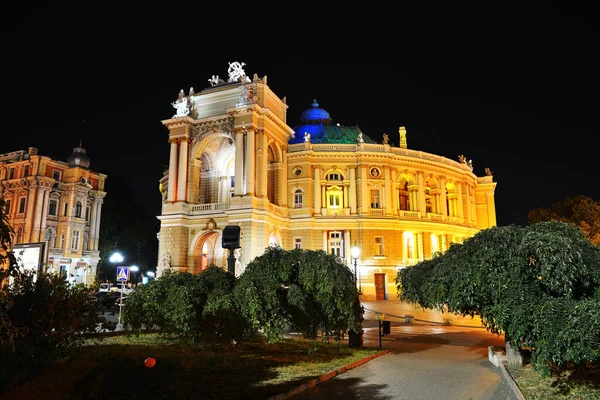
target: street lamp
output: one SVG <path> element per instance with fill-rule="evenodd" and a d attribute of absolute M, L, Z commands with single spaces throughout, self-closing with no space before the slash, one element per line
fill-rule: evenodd
<path fill-rule="evenodd" d="M 109 261 L 112 263 L 119 263 L 123 261 L 124 259 L 122 255 L 118 252 L 115 252 L 110 256 Z"/>
<path fill-rule="evenodd" d="M 355 286 L 356 286 L 358 274 L 357 276 L 357 261 L 360 255 L 360 248 L 355 244 L 351 249 L 351 256 L 354 261 L 354 268 L 355 282 Z M 362 291 L 359 283 L 359 293 L 363 292 Z"/>

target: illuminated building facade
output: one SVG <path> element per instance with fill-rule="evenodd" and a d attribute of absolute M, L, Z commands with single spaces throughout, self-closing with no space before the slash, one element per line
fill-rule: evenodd
<path fill-rule="evenodd" d="M 63 273 L 70 283 L 83 283 L 89 286 L 94 283 L 99 256 L 98 243 L 102 207 L 106 175 L 89 170 L 90 161 L 85 149 L 81 147 L 74 148 L 66 163 L 39 155 L 36 148 L 31 147 L 26 151 L 22 150 L 0 155 L 0 195 L 7 202 L 9 222 L 15 233 L 13 244 L 47 242 L 47 265 L 43 266 L 48 272 Z"/>
<path fill-rule="evenodd" d="M 355 245 L 360 248 L 357 283 L 366 299 L 398 299 L 394 280 L 398 270 L 429 258 L 436 252 L 444 252 L 454 242 L 461 242 L 479 231 L 496 225 L 494 194 L 496 184 L 488 168 L 484 176 L 476 176 L 471 163 L 463 155 L 456 161 L 440 156 L 408 148 L 406 128 L 399 127 L 399 147 L 393 146 L 385 134 L 382 143 L 377 143 L 355 126 L 349 127 L 334 123 L 329 113 L 314 101 L 293 128 L 286 123 L 287 103 L 269 89 L 266 76 L 247 78 L 240 63 L 231 63 L 227 82 L 214 76 L 209 87 L 196 94 L 192 88 L 187 96 L 182 90 L 173 105 L 177 114 L 162 122 L 169 132 L 170 155 L 169 166 L 160 182 L 162 201 L 158 275 L 166 269 L 198 273 L 212 263 L 227 268 L 228 251 L 221 247 L 222 229 L 229 224 L 241 227 L 241 249 L 236 251 L 236 275 L 240 275 L 249 261 L 262 254 L 268 246 L 277 245 L 287 249 L 299 248 L 324 251 L 338 255 L 354 271 L 351 249 Z"/>

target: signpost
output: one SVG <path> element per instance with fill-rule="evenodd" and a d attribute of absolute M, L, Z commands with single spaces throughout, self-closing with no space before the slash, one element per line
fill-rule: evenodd
<path fill-rule="evenodd" d="M 117 282 L 121 282 L 121 292 L 119 308 L 119 317 L 118 319 L 120 325 L 121 323 L 121 314 L 123 303 L 123 293 L 124 287 L 126 282 L 129 281 L 130 275 L 130 268 L 127 266 L 118 266 L 117 269 Z"/>

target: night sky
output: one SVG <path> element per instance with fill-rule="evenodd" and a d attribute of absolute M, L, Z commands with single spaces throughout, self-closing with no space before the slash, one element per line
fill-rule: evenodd
<path fill-rule="evenodd" d="M 180 89 L 200 91 L 209 86 L 208 79 L 215 74 L 226 80 L 229 61 L 245 62 L 246 75 L 267 75 L 269 87 L 289 104 L 287 124 L 293 127 L 314 99 L 330 113 L 334 123 L 357 127 L 378 142 L 385 132 L 396 146 L 399 142 L 398 126 L 406 126 L 408 147 L 457 160 L 460 153 L 473 160 L 474 172 L 481 177 L 488 166 L 496 182 L 497 225 L 527 224 L 527 211 L 580 194 L 600 200 L 597 136 L 600 131 L 598 118 L 600 85 L 598 51 L 600 6 L 595 2 L 545 3 L 527 8 L 492 8 L 408 10 L 375 20 L 375 14 L 358 12 L 341 15 L 316 13 L 302 17 L 277 9 L 278 17 L 270 17 L 251 3 L 243 8 L 209 7 L 193 12 L 182 6 L 176 17 L 145 9 L 100 10 L 26 4 L 5 6 L 0 27 L 2 50 L 0 93 L 2 114 L 0 153 L 36 147 L 40 154 L 64 161 L 81 140 L 95 171 L 127 179 L 134 196 L 149 215 L 160 215 L 161 198 L 157 184 L 169 159 L 168 130 L 160 122 L 176 113 L 172 105 Z M 263 19 L 273 24 L 263 27 Z"/>

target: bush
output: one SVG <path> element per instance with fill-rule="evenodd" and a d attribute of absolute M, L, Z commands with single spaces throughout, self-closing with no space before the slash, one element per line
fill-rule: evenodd
<path fill-rule="evenodd" d="M 12 284 L 4 286 L 0 304 L 0 313 L 14 327 L 18 327 L 18 334 L 11 340 L 7 331 L 1 331 L 2 351 L 0 355 L 0 393 L 40 372 L 44 367 L 63 357 L 72 346 L 85 339 L 87 335 L 95 333 L 98 327 L 103 325 L 104 319 L 97 311 L 95 300 L 88 289 L 81 285 L 74 286 L 65 281 L 63 277 L 52 274 L 39 274 L 35 280 L 33 273 L 21 273 L 13 275 Z M 109 326 L 104 324 L 105 329 Z"/>
<path fill-rule="evenodd" d="M 244 323 L 232 300 L 231 295 L 235 282 L 235 277 L 221 268 L 212 265 L 198 275 L 185 272 L 175 272 L 167 271 L 160 277 L 145 285 L 139 287 L 130 295 L 123 313 L 123 321 L 135 334 L 139 334 L 143 328 L 157 328 L 166 334 L 172 334 L 191 341 L 196 341 L 203 335 L 215 337 L 225 337 L 229 339 L 240 339 L 245 327 Z"/>

